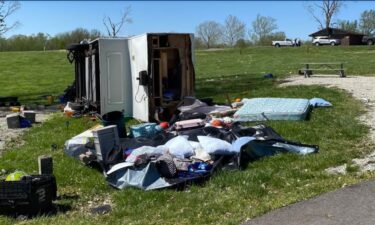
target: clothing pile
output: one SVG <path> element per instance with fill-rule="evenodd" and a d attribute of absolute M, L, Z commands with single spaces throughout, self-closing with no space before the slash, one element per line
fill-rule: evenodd
<path fill-rule="evenodd" d="M 136 131 L 136 137 L 118 138 L 116 126 L 98 127 L 83 133 L 67 141 L 65 145 L 65 152 L 69 155 L 78 159 L 87 164 L 96 163 L 100 165 L 109 184 L 119 189 L 134 187 L 149 190 L 171 187 L 182 188 L 191 183 L 202 182 L 211 176 L 217 168 L 238 169 L 244 169 L 250 162 L 265 156 L 269 156 L 281 153 L 294 153 L 303 155 L 318 152 L 319 147 L 314 145 L 306 145 L 296 142 L 285 140 L 270 127 L 262 124 L 250 127 L 243 126 L 240 122 L 235 122 L 230 117 L 218 118 L 213 118 L 209 116 L 202 116 L 201 112 L 194 112 L 187 110 L 176 121 L 168 127 L 164 125 L 156 129 L 152 123 L 145 124 L 149 129 L 139 132 L 142 126 L 138 125 L 134 127 Z"/>

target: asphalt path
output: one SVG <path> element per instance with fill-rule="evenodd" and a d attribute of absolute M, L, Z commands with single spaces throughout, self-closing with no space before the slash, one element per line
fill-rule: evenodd
<path fill-rule="evenodd" d="M 245 222 L 241 225 L 375 225 L 375 180 L 366 182 L 350 186 L 331 192 L 323 194 L 315 198 L 293 204 L 270 212 L 264 215 Z"/>

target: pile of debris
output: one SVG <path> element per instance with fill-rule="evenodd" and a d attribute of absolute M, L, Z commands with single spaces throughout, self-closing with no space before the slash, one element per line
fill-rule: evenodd
<path fill-rule="evenodd" d="M 246 168 L 247 164 L 262 157 L 276 154 L 289 152 L 303 155 L 318 152 L 319 147 L 315 145 L 308 145 L 286 140 L 270 127 L 262 124 L 247 127 L 230 117 L 236 112 L 236 108 L 215 105 L 210 106 L 198 100 L 194 100 L 190 105 L 179 106 L 177 115 L 170 122 L 152 123 L 147 123 L 131 126 L 129 134 L 124 135 L 125 129 L 121 127 L 124 122 L 120 120 L 111 124 L 98 125 L 72 138 L 65 143 L 65 153 L 88 165 L 99 165 L 108 183 L 117 188 L 137 187 L 146 190 L 150 190 L 171 187 L 183 187 L 187 184 L 204 181 L 212 175 L 218 168 L 237 169 Z M 237 103 L 233 104 L 240 107 L 244 104 Z"/>
<path fill-rule="evenodd" d="M 9 111 L 9 109 L 6 111 L 0 111 L 0 150 L 5 149 L 7 143 L 13 140 L 17 139 L 17 137 L 23 133 L 24 129 L 19 128 L 26 128 L 31 127 L 34 123 L 43 122 L 47 118 L 45 113 L 37 111 L 25 110 L 24 107 L 12 107 L 13 111 Z"/>

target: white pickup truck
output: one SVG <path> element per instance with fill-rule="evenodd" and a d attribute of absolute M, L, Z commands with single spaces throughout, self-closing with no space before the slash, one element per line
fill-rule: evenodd
<path fill-rule="evenodd" d="M 285 46 L 299 46 L 298 43 L 297 43 L 294 41 L 290 39 L 286 39 L 282 41 L 272 41 L 272 46 L 278 47 Z"/>

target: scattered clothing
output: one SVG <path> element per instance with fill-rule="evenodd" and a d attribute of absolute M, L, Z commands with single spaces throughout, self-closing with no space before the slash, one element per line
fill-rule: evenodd
<path fill-rule="evenodd" d="M 332 105 L 331 103 L 321 98 L 313 98 L 309 100 L 310 106 L 315 107 L 331 107 Z"/>

